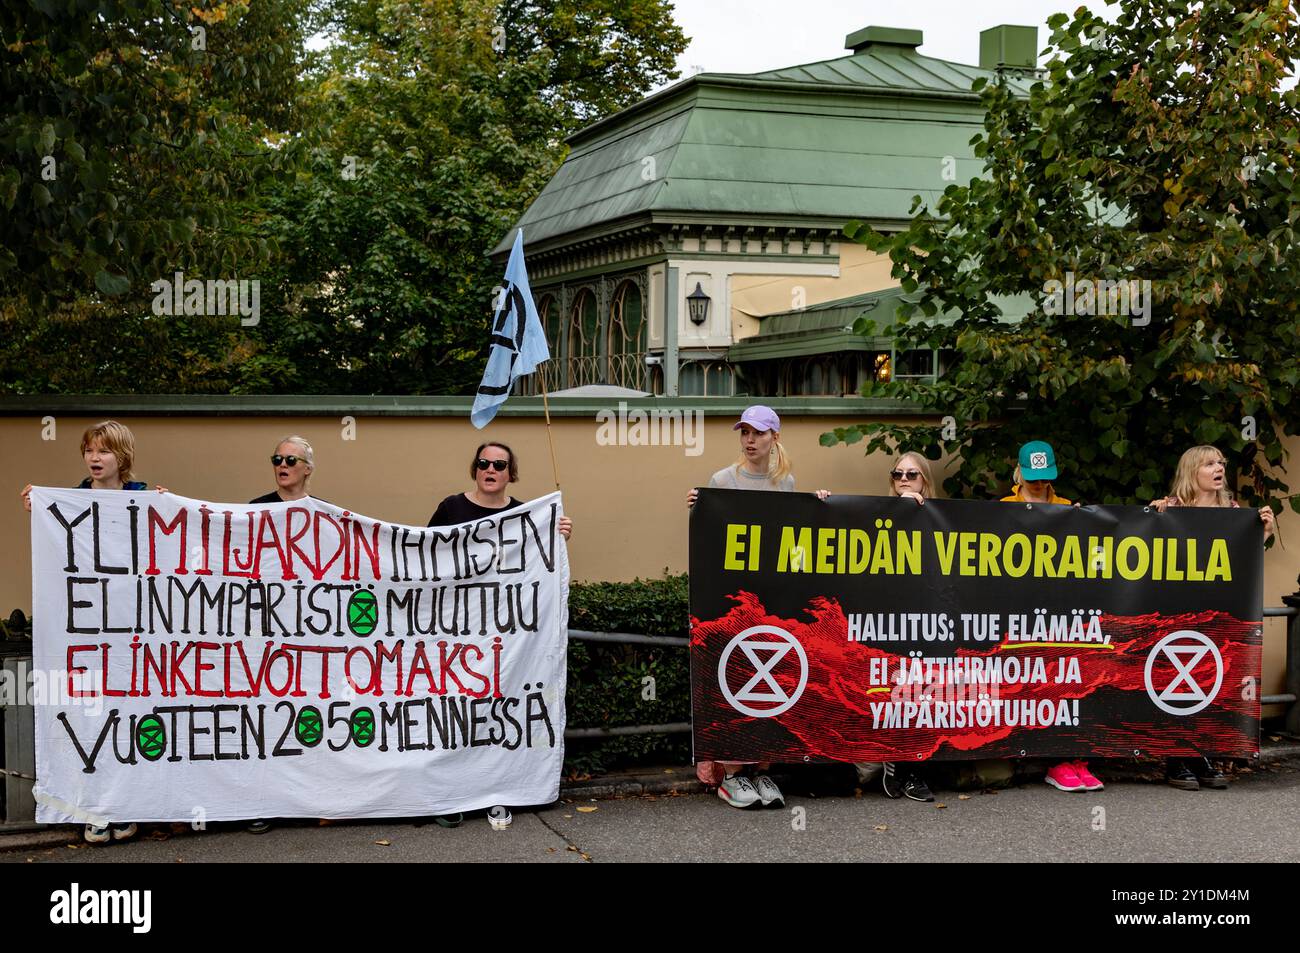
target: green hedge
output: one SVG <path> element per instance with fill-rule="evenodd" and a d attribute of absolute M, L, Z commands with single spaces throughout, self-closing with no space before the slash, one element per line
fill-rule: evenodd
<path fill-rule="evenodd" d="M 690 721 L 689 659 L 687 649 L 681 646 L 623 645 L 571 640 L 568 653 L 567 723 L 570 728 L 599 727 Z M 569 601 L 570 629 L 684 637 L 689 635 L 688 576 L 665 573 L 665 578 L 627 583 L 572 583 Z M 632 764 L 659 763 L 681 764 L 690 762 L 690 736 L 679 734 L 572 740 L 566 743 L 565 774 L 578 777 Z M 648 677 L 653 678 L 654 699 L 645 698 Z"/>

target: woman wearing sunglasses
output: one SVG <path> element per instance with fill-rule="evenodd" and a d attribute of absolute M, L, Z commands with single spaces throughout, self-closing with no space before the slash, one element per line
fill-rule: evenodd
<path fill-rule="evenodd" d="M 1189 449 L 1180 458 L 1169 496 L 1152 502 L 1152 507 L 1162 513 L 1172 506 L 1241 508 L 1228 487 L 1226 472 L 1226 457 L 1213 446 L 1201 445 Z M 1166 763 L 1167 784 L 1183 790 L 1198 791 L 1202 788 L 1222 790 L 1228 787 L 1227 777 L 1205 757 L 1168 759 Z M 1274 534 L 1275 516 L 1270 506 L 1265 506 L 1258 511 L 1264 530 L 1264 541 Z"/>
<path fill-rule="evenodd" d="M 309 496 L 308 482 L 314 470 L 314 454 L 311 446 L 303 437 L 292 435 L 279 441 L 271 458 L 276 485 L 275 490 L 248 502 L 253 505 L 301 500 Z"/>
<path fill-rule="evenodd" d="M 314 469 L 314 454 L 311 446 L 306 439 L 292 434 L 280 440 L 270 458 L 276 483 L 276 490 L 249 501 L 250 505 L 298 501 L 308 497 L 308 482 Z M 247 825 L 246 830 L 253 834 L 263 834 L 271 829 L 271 824 L 265 819 L 255 819 Z"/>
<path fill-rule="evenodd" d="M 522 501 L 506 495 L 509 484 L 518 481 L 517 460 L 508 445 L 496 442 L 485 442 L 478 447 L 470 464 L 470 475 L 475 483 L 474 489 L 446 497 L 439 505 L 427 524 L 430 527 L 448 526 L 484 518 L 521 505 Z M 567 517 L 560 517 L 558 524 L 559 532 L 567 541 L 571 536 L 572 520 Z"/>
<path fill-rule="evenodd" d="M 855 764 L 860 782 L 866 785 L 880 776 L 884 793 L 892 799 L 905 798 L 920 802 L 933 802 L 934 796 L 919 765 L 890 762 L 883 763 L 863 762 Z M 918 505 L 923 505 L 925 500 L 932 497 L 933 483 L 928 460 L 910 451 L 898 457 L 889 473 L 890 495 L 914 500 Z"/>
<path fill-rule="evenodd" d="M 518 481 L 517 462 L 512 450 L 505 443 L 485 442 L 478 447 L 471 461 L 469 472 L 475 483 L 474 489 L 446 497 L 439 505 L 427 524 L 431 527 L 449 526 L 481 519 L 520 506 L 522 501 L 505 494 L 509 484 Z M 498 805 L 490 809 L 489 816 L 494 825 L 511 823 L 511 813 L 503 806 Z M 435 820 L 441 827 L 454 828 L 463 822 L 463 814 L 435 816 Z M 567 517 L 560 517 L 557 528 L 566 541 L 571 537 L 572 521 Z"/>

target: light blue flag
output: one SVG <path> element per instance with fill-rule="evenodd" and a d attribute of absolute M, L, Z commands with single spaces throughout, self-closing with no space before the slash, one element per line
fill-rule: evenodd
<path fill-rule="evenodd" d="M 506 400 L 514 382 L 520 376 L 531 373 L 550 356 L 545 334 L 533 300 L 526 271 L 523 247 L 522 228 L 516 234 L 505 275 L 505 290 L 495 314 L 492 329 L 491 348 L 483 377 L 474 402 L 470 418 L 475 427 L 480 429 L 493 420 L 498 409 Z"/>

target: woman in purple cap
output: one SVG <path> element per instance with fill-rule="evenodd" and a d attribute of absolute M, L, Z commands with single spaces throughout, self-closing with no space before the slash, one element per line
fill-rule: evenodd
<path fill-rule="evenodd" d="M 740 456 L 736 462 L 712 475 L 707 486 L 712 488 L 793 492 L 795 484 L 790 458 L 780 440 L 780 420 L 775 411 L 764 405 L 753 405 L 745 410 L 732 429 L 740 431 Z M 747 808 L 759 803 L 763 806 L 784 805 L 783 795 L 767 773 L 771 765 L 766 763 L 748 764 L 705 761 L 697 764 L 697 775 L 704 784 L 717 786 L 718 796 L 733 807 Z M 690 489 L 687 500 L 688 506 L 694 506 L 699 491 Z M 818 499 L 829 497 L 829 490 L 817 490 Z"/>

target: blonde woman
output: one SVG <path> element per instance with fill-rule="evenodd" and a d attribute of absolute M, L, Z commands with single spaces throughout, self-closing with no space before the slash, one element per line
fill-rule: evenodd
<path fill-rule="evenodd" d="M 1152 506 L 1162 513 L 1171 506 L 1222 507 L 1240 508 L 1226 484 L 1226 459 L 1214 446 L 1203 445 L 1190 448 L 1180 459 L 1169 495 L 1164 499 L 1153 501 Z M 1274 534 L 1275 516 L 1270 506 L 1263 506 L 1258 512 L 1264 526 L 1265 542 Z"/>
<path fill-rule="evenodd" d="M 1152 506 L 1161 513 L 1169 507 L 1185 506 L 1241 508 L 1227 488 L 1225 457 L 1214 446 L 1202 445 L 1188 449 L 1180 459 L 1169 495 L 1164 499 L 1153 501 Z M 1197 791 L 1201 788 L 1227 789 L 1227 778 L 1207 758 L 1171 758 L 1167 762 L 1166 780 L 1170 785 L 1183 790 Z M 1274 534 L 1275 516 L 1270 507 L 1266 506 L 1258 510 L 1266 540 Z"/>
<path fill-rule="evenodd" d="M 793 492 L 795 484 L 790 458 L 780 440 L 780 418 L 769 406 L 755 405 L 746 409 L 732 429 L 740 432 L 740 456 L 735 463 L 711 475 L 708 486 L 712 488 Z M 705 784 L 716 785 L 718 796 L 732 807 L 747 808 L 760 803 L 765 807 L 775 804 L 784 805 L 783 795 L 769 776 L 770 764 L 762 763 L 752 765 L 705 761 L 697 764 L 697 775 Z M 698 496 L 697 489 L 690 489 L 687 499 L 688 506 L 693 506 Z M 817 497 L 824 500 L 830 495 L 828 490 L 817 490 Z"/>
<path fill-rule="evenodd" d="M 292 435 L 281 438 L 270 458 L 277 489 L 249 501 L 250 505 L 297 501 L 309 497 L 308 484 L 314 469 L 314 452 L 309 442 L 301 436 Z"/>

